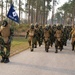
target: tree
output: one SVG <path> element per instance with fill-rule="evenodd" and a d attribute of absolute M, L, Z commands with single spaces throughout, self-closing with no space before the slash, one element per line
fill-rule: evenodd
<path fill-rule="evenodd" d="M 67 24 L 68 23 L 68 20 L 70 20 L 71 19 L 72 20 L 72 24 L 74 25 L 74 18 L 75 18 L 75 1 L 74 0 L 69 0 L 70 1 L 62 5 L 64 5 L 59 8 L 59 10 L 61 10 L 62 11 L 63 10 L 64 11 L 64 24 Z M 71 18 L 69 19 L 69 18 Z"/>

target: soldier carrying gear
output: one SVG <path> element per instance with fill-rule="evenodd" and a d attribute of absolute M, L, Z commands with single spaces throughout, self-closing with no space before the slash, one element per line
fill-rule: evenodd
<path fill-rule="evenodd" d="M 35 25 L 31 24 L 30 29 L 27 31 L 28 41 L 31 52 L 32 51 L 34 50 L 35 38 L 35 31 L 34 26 Z"/>
<path fill-rule="evenodd" d="M 45 47 L 45 51 L 48 52 L 49 47 L 49 43 L 50 39 L 48 38 L 50 38 L 50 34 L 49 27 L 46 25 L 44 29 L 44 37 Z"/>
<path fill-rule="evenodd" d="M 11 43 L 11 39 L 13 35 L 12 29 L 11 28 L 9 24 L 8 26 L 8 22 L 5 20 L 4 20 L 0 29 L 1 38 L 3 39 L 4 43 L 4 45 L 3 45 L 6 49 L 6 51 L 3 50 L 5 49 L 1 50 L 1 53 L 0 53 L 2 57 L 2 58 L 1 62 L 8 63 L 9 61 L 10 51 Z"/>
<path fill-rule="evenodd" d="M 50 24 L 49 26 L 50 36 L 50 46 L 52 47 L 53 46 L 54 38 L 54 33 L 52 28 Z"/>
<path fill-rule="evenodd" d="M 40 36 L 39 39 L 40 37 L 40 45 L 42 45 L 44 33 L 42 26 L 42 25 L 39 26 L 39 30 L 40 34 L 39 32 Z"/>
<path fill-rule="evenodd" d="M 58 25 L 55 35 L 55 39 L 56 37 L 55 42 L 55 49 L 56 49 L 55 53 L 58 53 L 58 46 L 61 52 L 63 48 L 62 39 L 62 31 L 60 27 Z"/>
<path fill-rule="evenodd" d="M 39 26 L 36 22 L 35 27 L 35 35 L 36 39 L 35 42 L 36 40 L 35 44 L 35 48 L 37 48 L 37 41 L 40 47 L 41 46 L 40 39 L 40 35 Z"/>

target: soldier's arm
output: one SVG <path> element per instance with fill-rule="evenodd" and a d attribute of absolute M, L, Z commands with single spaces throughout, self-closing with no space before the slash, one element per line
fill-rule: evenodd
<path fill-rule="evenodd" d="M 27 38 L 29 34 L 29 28 L 26 32 L 25 38 L 27 39 Z"/>

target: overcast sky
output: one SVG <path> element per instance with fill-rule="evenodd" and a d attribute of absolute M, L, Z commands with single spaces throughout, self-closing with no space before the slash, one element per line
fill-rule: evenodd
<path fill-rule="evenodd" d="M 65 3 L 66 2 L 68 2 L 68 0 L 58 0 L 59 4 L 56 6 L 59 7 Z"/>

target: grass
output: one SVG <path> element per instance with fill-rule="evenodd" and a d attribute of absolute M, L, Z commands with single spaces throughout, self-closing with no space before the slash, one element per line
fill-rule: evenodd
<path fill-rule="evenodd" d="M 13 40 L 11 44 L 11 49 L 10 56 L 14 55 L 15 54 L 19 53 L 25 50 L 29 47 L 28 44 L 27 38 L 26 40 L 24 37 L 16 37 L 14 38 L 13 39 Z"/>

